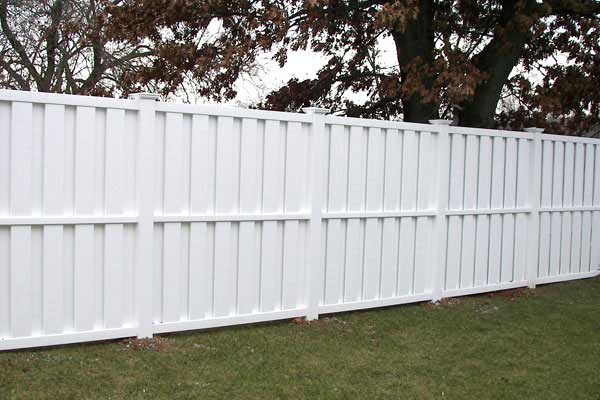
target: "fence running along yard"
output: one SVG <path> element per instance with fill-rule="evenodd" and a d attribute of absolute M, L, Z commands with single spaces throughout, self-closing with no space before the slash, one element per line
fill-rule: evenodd
<path fill-rule="evenodd" d="M 317 318 L 319 314 L 414 302 L 596 276 L 600 265 L 600 140 L 519 132 L 357 119 L 325 115 L 325 109 L 308 109 L 302 114 L 162 103 L 143 93 L 126 100 L 0 90 L 0 350 L 134 336 L 149 337 L 155 333 L 188 330 L 297 317 Z"/>

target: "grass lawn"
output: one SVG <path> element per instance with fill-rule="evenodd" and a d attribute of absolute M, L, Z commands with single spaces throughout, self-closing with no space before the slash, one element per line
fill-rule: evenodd
<path fill-rule="evenodd" d="M 538 287 L 535 291 L 521 290 L 449 300 L 440 305 L 418 304 L 329 316 L 309 325 L 284 322 L 163 336 L 152 342 L 124 341 L 0 353 L 0 399 L 153 399 L 157 398 L 180 399 L 277 399 L 321 398 L 326 399 L 533 399 L 600 399 L 600 278 Z"/>

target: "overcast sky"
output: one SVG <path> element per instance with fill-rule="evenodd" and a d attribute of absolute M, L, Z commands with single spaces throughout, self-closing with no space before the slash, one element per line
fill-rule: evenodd
<path fill-rule="evenodd" d="M 265 55 L 261 61 L 262 70 L 255 76 L 239 80 L 236 85 L 238 96 L 234 99 L 225 103 L 234 106 L 243 106 L 258 102 L 265 97 L 268 93 L 281 87 L 290 79 L 294 77 L 300 80 L 308 79 L 316 77 L 316 73 L 326 64 L 327 58 L 320 54 L 309 50 L 305 51 L 290 51 L 288 54 L 288 60 L 284 67 L 280 68 L 276 62 L 272 60 L 270 55 Z M 380 65 L 391 66 L 396 66 L 396 53 L 394 44 L 392 38 L 382 38 L 379 42 L 380 55 L 379 60 Z M 355 100 L 359 100 L 365 96 L 362 94 L 356 94 L 351 97 Z M 215 104 L 202 99 L 198 99 L 196 103 Z"/>

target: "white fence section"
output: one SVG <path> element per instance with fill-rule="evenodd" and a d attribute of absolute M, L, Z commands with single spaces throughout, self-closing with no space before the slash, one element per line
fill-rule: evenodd
<path fill-rule="evenodd" d="M 0 350 L 124 337 L 298 317 L 318 318 L 318 314 L 414 302 L 599 275 L 600 270 L 600 140 L 549 135 L 358 119 L 328 116 L 318 108 L 299 114 L 159 103 L 149 94 L 121 100 L 0 90 Z"/>

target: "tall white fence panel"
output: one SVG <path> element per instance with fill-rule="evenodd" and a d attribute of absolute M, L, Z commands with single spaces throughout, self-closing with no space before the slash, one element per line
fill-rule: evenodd
<path fill-rule="evenodd" d="M 83 98 L 81 103 L 68 97 L 2 92 L 0 100 L 0 336 L 7 343 L 0 343 L 3 348 L 109 338 L 136 334 L 135 302 L 133 296 L 134 272 L 133 268 L 136 218 L 135 165 L 137 110 L 131 101 L 102 101 L 100 106 L 90 106 L 96 99 Z M 27 101 L 6 101 L 6 94 L 11 99 Z"/>
<path fill-rule="evenodd" d="M 158 103 L 151 94 L 123 100 L 10 91 L 0 91 L 0 350 L 124 337 L 298 317 L 317 318 L 318 314 L 399 304 L 595 276 L 600 266 L 600 140 L 549 135 L 325 116 L 323 110 L 311 109 L 302 114 Z"/>

